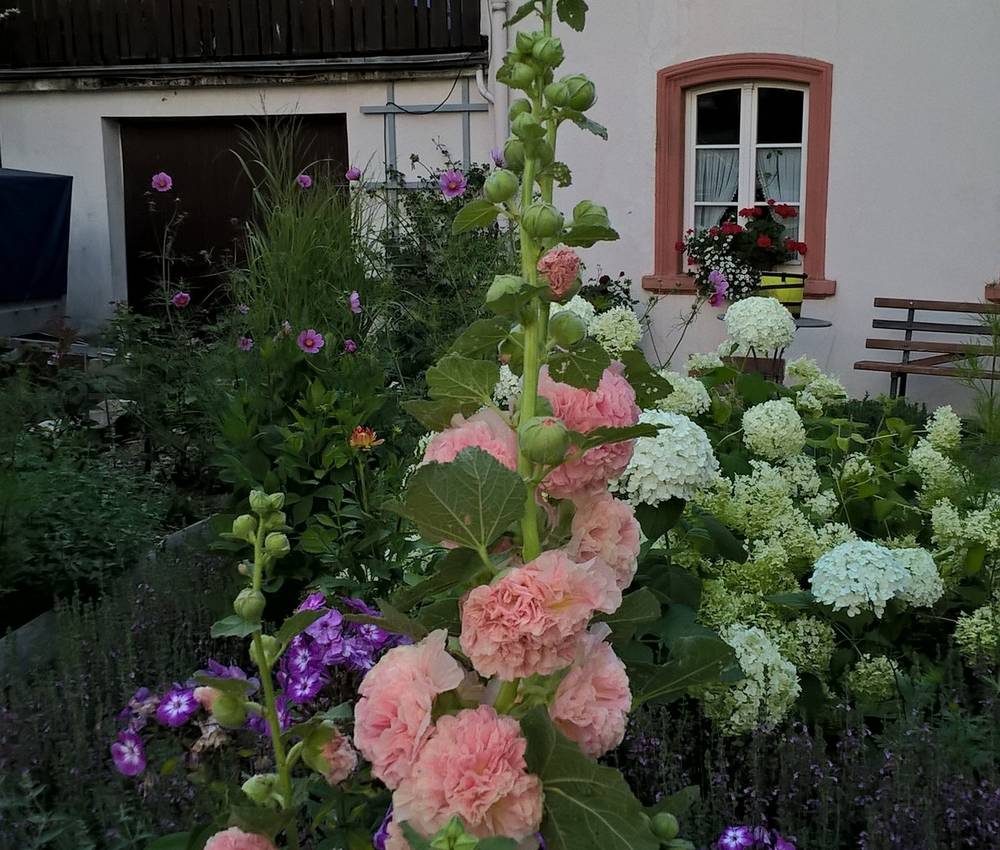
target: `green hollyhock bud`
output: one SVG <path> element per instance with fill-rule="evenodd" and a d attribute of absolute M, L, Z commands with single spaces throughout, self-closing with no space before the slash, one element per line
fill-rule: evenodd
<path fill-rule="evenodd" d="M 593 106 L 597 99 L 595 84 L 582 73 L 565 77 L 561 81 L 569 88 L 569 100 L 567 105 L 574 110 L 584 112 Z"/>
<path fill-rule="evenodd" d="M 536 202 L 527 207 L 523 212 L 521 220 L 522 225 L 530 236 L 540 239 L 552 238 L 561 232 L 564 224 L 564 218 L 561 212 L 552 205 L 542 202 Z"/>
<path fill-rule="evenodd" d="M 532 105 L 530 101 L 522 98 L 514 101 L 510 106 L 508 115 L 511 121 L 515 120 L 519 115 L 533 112 L 532 111 Z"/>
<path fill-rule="evenodd" d="M 663 841 L 670 841 L 678 836 L 680 829 L 678 819 L 672 813 L 666 812 L 660 812 L 653 817 L 651 823 L 651 829 L 654 834 Z"/>
<path fill-rule="evenodd" d="M 281 558 L 290 553 L 290 543 L 287 536 L 283 533 L 279 532 L 273 532 L 268 534 L 265 540 L 265 552 L 275 558 Z"/>
<path fill-rule="evenodd" d="M 282 511 L 278 510 L 268 513 L 263 519 L 263 526 L 265 530 L 274 530 L 282 528 L 286 526 L 286 514 Z"/>
<path fill-rule="evenodd" d="M 487 199 L 494 203 L 503 203 L 511 199 L 517 194 L 519 187 L 519 181 L 517 175 L 506 169 L 495 170 L 486 180 L 484 187 L 484 193 Z"/>
<path fill-rule="evenodd" d="M 519 427 L 519 444 L 524 456 L 534 463 L 549 465 L 561 463 L 564 459 L 570 444 L 569 432 L 561 420 L 551 416 L 535 416 Z"/>
<path fill-rule="evenodd" d="M 253 511 L 257 513 L 262 513 L 270 510 L 270 500 L 268 495 L 261 490 L 252 490 L 249 497 L 250 506 Z"/>
<path fill-rule="evenodd" d="M 560 108 L 568 105 L 571 95 L 569 87 L 566 83 L 562 81 L 552 83 L 545 87 L 544 92 L 545 99 L 552 105 Z"/>
<path fill-rule="evenodd" d="M 431 839 L 430 846 L 436 850 L 475 850 L 479 842 L 478 838 L 467 834 L 460 819 L 456 816 Z"/>
<path fill-rule="evenodd" d="M 573 347 L 585 337 L 587 332 L 587 327 L 581 318 L 568 310 L 562 310 L 551 318 L 549 324 L 549 331 L 553 341 L 561 347 L 567 349 Z"/>
<path fill-rule="evenodd" d="M 220 726 L 229 729 L 234 729 L 242 727 L 246 720 L 247 712 L 244 700 L 236 695 L 222 692 L 213 702 L 211 710 L 213 716 Z"/>
<path fill-rule="evenodd" d="M 530 113 L 521 113 L 512 123 L 512 131 L 516 137 L 526 142 L 543 138 L 545 133 L 545 129 L 534 115 Z"/>
<path fill-rule="evenodd" d="M 539 31 L 522 31 L 517 33 L 515 41 L 515 47 L 518 53 L 524 56 L 528 56 L 532 55 L 534 46 L 537 41 L 545 37 L 543 32 Z"/>
<path fill-rule="evenodd" d="M 518 174 L 523 171 L 525 159 L 525 151 L 524 144 L 518 139 L 514 138 L 507 141 L 504 148 L 503 154 L 506 165 L 513 171 Z"/>
<path fill-rule="evenodd" d="M 234 521 L 232 527 L 232 533 L 234 537 L 251 543 L 255 540 L 257 528 L 257 519 L 248 514 L 244 514 L 237 517 Z"/>
<path fill-rule="evenodd" d="M 555 156 L 553 148 L 546 139 L 541 139 L 526 143 L 525 148 L 528 155 L 538 160 L 540 166 L 544 167 L 552 163 Z"/>
<path fill-rule="evenodd" d="M 264 594 L 252 588 L 244 588 L 237 596 L 233 606 L 235 613 L 245 620 L 251 623 L 259 623 L 266 605 Z"/>
<path fill-rule="evenodd" d="M 517 89 L 526 89 L 530 87 L 534 80 L 536 75 L 536 70 L 526 63 L 522 62 L 516 62 L 510 69 L 508 76 L 510 86 Z"/>
<path fill-rule="evenodd" d="M 547 66 L 552 68 L 557 67 L 563 62 L 565 55 L 561 41 L 558 37 L 545 36 L 535 41 L 532 49 L 532 56 L 537 60 Z"/>
<path fill-rule="evenodd" d="M 278 801 L 276 791 L 278 779 L 277 774 L 261 774 L 250 777 L 242 786 L 243 793 L 256 804 L 264 806 L 271 806 L 276 805 Z"/>
<path fill-rule="evenodd" d="M 252 661 L 260 668 L 266 665 L 270 666 L 281 649 L 281 644 L 276 638 L 270 635 L 262 634 L 260 644 L 263 650 L 265 656 L 262 660 L 257 650 L 257 645 L 256 641 L 251 643 L 249 653 Z"/>

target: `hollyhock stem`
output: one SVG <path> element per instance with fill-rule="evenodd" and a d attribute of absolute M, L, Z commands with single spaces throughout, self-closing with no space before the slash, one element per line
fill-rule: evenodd
<path fill-rule="evenodd" d="M 280 719 L 277 710 L 271 668 L 262 639 L 260 627 L 253 633 L 252 640 L 257 665 L 264 695 L 263 715 L 267 722 L 273 747 L 283 808 L 288 809 L 292 801 L 292 787 L 290 766 L 282 739 Z M 262 585 L 264 556 L 265 524 L 262 517 L 258 525 L 254 543 L 254 558 L 253 589 L 260 592 Z M 298 850 L 299 846 L 297 830 L 297 820 L 293 818 L 286 830 L 289 850 Z"/>
<path fill-rule="evenodd" d="M 498 713 L 505 714 L 515 705 L 519 688 L 520 680 L 516 679 L 512 681 L 504 682 L 493 706 Z"/>

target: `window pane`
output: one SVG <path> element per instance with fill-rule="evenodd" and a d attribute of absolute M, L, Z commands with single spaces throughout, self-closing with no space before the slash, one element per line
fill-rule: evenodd
<path fill-rule="evenodd" d="M 739 88 L 701 94 L 697 98 L 696 144 L 739 144 L 740 122 L 740 110 L 741 92 Z"/>
<path fill-rule="evenodd" d="M 776 148 L 757 148 L 757 168 L 755 200 L 760 201 L 771 199 L 786 203 L 801 202 L 802 154 L 801 148 Z"/>
<path fill-rule="evenodd" d="M 723 221 L 737 221 L 737 207 L 713 206 L 695 206 L 695 215 L 694 230 L 700 231 L 719 224 Z"/>
<path fill-rule="evenodd" d="M 737 198 L 739 179 L 739 151 L 735 149 L 698 149 L 696 154 L 695 201 L 710 202 L 734 202 Z"/>
<path fill-rule="evenodd" d="M 758 91 L 757 132 L 757 142 L 763 144 L 786 144 L 802 142 L 803 107 L 803 92 L 799 90 L 761 87 Z"/>

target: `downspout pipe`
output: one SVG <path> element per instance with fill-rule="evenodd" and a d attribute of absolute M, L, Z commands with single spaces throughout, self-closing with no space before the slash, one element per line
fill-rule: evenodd
<path fill-rule="evenodd" d="M 508 137 L 509 131 L 508 117 L 510 100 L 508 87 L 496 83 L 497 72 L 502 65 L 509 48 L 510 31 L 506 25 L 509 18 L 509 0 L 489 0 L 491 17 L 490 34 L 490 44 L 489 81 L 493 86 L 492 106 L 494 125 L 493 134 L 495 147 L 502 150 Z"/>

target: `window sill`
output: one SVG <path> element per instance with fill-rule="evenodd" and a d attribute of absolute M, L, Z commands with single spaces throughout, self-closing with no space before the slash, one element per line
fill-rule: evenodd
<path fill-rule="evenodd" d="M 693 275 L 675 273 L 666 275 L 660 274 L 647 275 L 642 278 L 642 287 L 644 291 L 659 295 L 682 294 L 694 294 L 696 290 Z M 837 282 L 833 280 L 814 278 L 808 278 L 805 285 L 805 299 L 821 299 L 834 296 L 836 292 Z M 996 289 L 995 299 L 1000 300 L 1000 288 Z M 988 292 L 987 298 L 992 299 Z"/>

